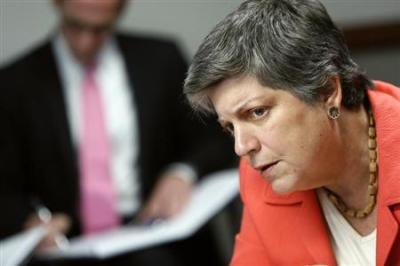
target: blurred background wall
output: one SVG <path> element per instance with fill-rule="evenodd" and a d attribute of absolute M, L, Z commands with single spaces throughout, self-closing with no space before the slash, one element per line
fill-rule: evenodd
<path fill-rule="evenodd" d="M 400 0 L 322 0 L 332 17 L 341 28 L 345 29 L 350 42 L 351 51 L 355 59 L 367 72 L 371 78 L 386 80 L 400 85 Z M 205 36 L 215 24 L 242 2 L 241 0 L 128 0 L 129 3 L 120 24 L 121 29 L 128 31 L 143 32 L 147 34 L 163 35 L 177 39 L 189 60 Z M 0 0 L 0 66 L 5 64 L 31 47 L 47 36 L 53 29 L 56 22 L 55 12 L 50 0 Z"/>

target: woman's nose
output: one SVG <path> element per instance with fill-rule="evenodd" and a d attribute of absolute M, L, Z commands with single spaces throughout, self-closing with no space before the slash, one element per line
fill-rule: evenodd
<path fill-rule="evenodd" d="M 235 128 L 234 136 L 235 140 L 235 153 L 240 157 L 248 155 L 258 151 L 260 148 L 260 144 L 256 136 L 249 130 L 245 129 Z"/>

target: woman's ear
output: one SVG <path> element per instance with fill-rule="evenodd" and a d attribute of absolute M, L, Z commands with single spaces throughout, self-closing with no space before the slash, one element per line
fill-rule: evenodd
<path fill-rule="evenodd" d="M 329 95 L 325 98 L 325 105 L 326 109 L 328 109 L 333 106 L 339 108 L 340 108 L 342 100 L 342 91 L 340 79 L 338 76 L 332 76 L 331 78 L 330 76 L 328 83 L 329 83 L 330 91 Z"/>

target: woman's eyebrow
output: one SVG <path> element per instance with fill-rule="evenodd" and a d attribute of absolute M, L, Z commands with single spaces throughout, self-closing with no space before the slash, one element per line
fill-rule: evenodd
<path fill-rule="evenodd" d="M 253 102 L 261 99 L 264 98 L 264 95 L 258 95 L 245 100 L 244 102 L 238 103 L 238 105 L 233 108 L 233 113 L 241 113 L 246 107 L 248 105 Z"/>

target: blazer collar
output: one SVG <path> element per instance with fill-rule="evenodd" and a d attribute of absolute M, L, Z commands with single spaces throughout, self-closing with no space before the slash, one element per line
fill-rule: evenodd
<path fill-rule="evenodd" d="M 400 204 L 400 149 L 398 148 L 400 143 L 400 133 L 397 127 L 400 123 L 400 110 L 399 106 L 400 98 L 400 94 L 399 89 L 389 84 L 381 82 L 375 82 L 375 86 L 376 90 L 369 90 L 368 94 L 376 122 L 378 157 L 378 186 L 379 190 L 378 193 L 377 250 L 377 264 L 384 265 L 390 253 L 390 251 L 399 232 L 399 225 L 397 221 L 400 219 L 400 214 L 397 212 L 397 220 L 393 211 L 394 206 Z"/>
<path fill-rule="evenodd" d="M 400 132 L 398 129 L 400 122 L 400 94 L 399 89 L 382 82 L 376 82 L 377 88 L 378 91 L 372 90 L 368 92 L 376 122 L 377 141 L 378 153 L 378 171 L 379 185 L 384 187 L 384 190 L 379 191 L 380 200 L 382 200 L 382 203 L 388 206 L 400 203 L 400 149 L 398 148 L 400 143 Z M 382 93 L 382 86 L 386 91 L 392 87 L 394 95 L 399 98 L 392 97 L 387 93 Z"/>

